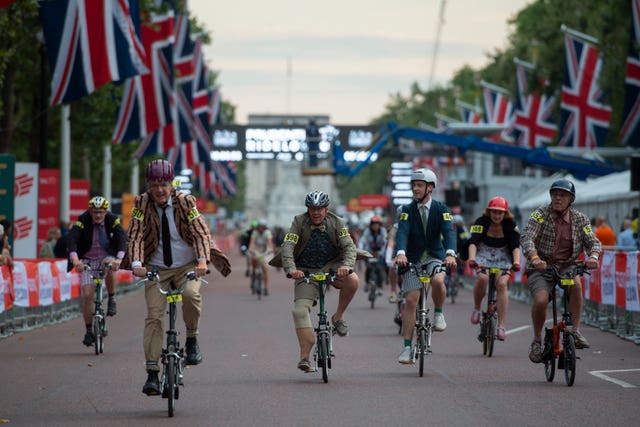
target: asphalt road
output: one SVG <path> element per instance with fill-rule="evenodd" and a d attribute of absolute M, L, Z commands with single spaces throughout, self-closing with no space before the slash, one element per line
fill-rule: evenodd
<path fill-rule="evenodd" d="M 292 282 L 273 268 L 271 294 L 260 302 L 250 294 L 242 257 L 232 254 L 233 273 L 226 279 L 215 273 L 203 291 L 204 311 L 201 320 L 200 344 L 204 359 L 203 364 L 188 368 L 174 419 L 167 418 L 166 400 L 141 394 L 145 378 L 142 336 L 145 308 L 142 292 L 120 297 L 118 316 L 108 319 L 110 332 L 103 355 L 97 356 L 81 343 L 84 331 L 81 318 L 0 339 L 0 421 L 17 426 L 154 426 L 159 425 L 214 426 L 407 426 L 411 425 L 490 426 L 637 425 L 640 414 L 640 347 L 588 326 L 582 330 L 593 346 L 578 352 L 580 358 L 574 387 L 566 387 L 562 371 L 557 371 L 554 383 L 546 382 L 542 365 L 531 364 L 526 355 L 531 337 L 529 306 L 513 301 L 509 308 L 507 341 L 497 342 L 493 357 L 486 358 L 476 337 L 478 328 L 470 324 L 471 290 L 463 290 L 455 303 L 444 307 L 449 329 L 433 336 L 433 353 L 427 360 L 425 377 L 419 378 L 417 366 L 400 365 L 397 361 L 403 343 L 392 320 L 395 306 L 386 302 L 386 295 L 372 311 L 361 289 L 346 314 L 350 336 L 334 339 L 335 356 L 327 385 L 322 382 L 320 373 L 306 374 L 296 369 L 298 350 L 290 312 L 292 305 Z M 328 295 L 329 312 L 336 304 L 337 291 Z"/>

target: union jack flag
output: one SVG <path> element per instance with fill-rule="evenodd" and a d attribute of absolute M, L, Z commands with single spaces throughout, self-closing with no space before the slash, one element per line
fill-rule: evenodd
<path fill-rule="evenodd" d="M 205 64 L 203 52 L 203 39 L 197 39 L 194 54 L 195 71 L 192 102 L 193 107 L 192 111 L 193 117 L 193 128 L 195 137 L 201 145 L 207 147 L 211 150 L 213 149 L 211 138 L 211 126 L 209 121 L 210 107 L 209 103 L 210 91 L 209 82 L 210 74 Z"/>
<path fill-rule="evenodd" d="M 507 90 L 498 86 L 482 81 L 480 82 L 484 101 L 485 122 L 489 124 L 504 125 L 510 121 L 512 114 L 512 105 L 509 98 L 509 94 Z M 499 142 L 503 140 L 510 141 L 511 139 L 506 132 L 500 132 L 491 135 L 488 139 Z"/>
<path fill-rule="evenodd" d="M 109 82 L 118 81 L 140 74 L 148 73 L 145 50 L 139 36 L 139 9 L 138 0 L 57 0 L 38 2 L 40 20 L 42 25 L 49 60 L 52 65 L 51 104 L 55 105 L 75 100 L 93 93 L 98 88 Z"/>
<path fill-rule="evenodd" d="M 193 92 L 195 73 L 194 63 L 195 59 L 194 52 L 195 44 L 191 39 L 190 25 L 186 14 L 178 14 L 176 18 L 176 43 L 174 51 L 175 90 L 177 102 L 179 133 L 179 142 L 187 142 L 194 139 L 193 130 Z"/>
<path fill-rule="evenodd" d="M 221 110 L 221 99 L 220 92 L 219 88 L 215 87 L 209 91 L 209 122 L 211 126 L 219 125 L 222 123 Z"/>
<path fill-rule="evenodd" d="M 147 55 L 150 72 L 144 75 L 130 78 L 125 81 L 121 103 L 119 107 L 117 122 L 112 139 L 114 143 L 121 143 L 138 139 L 143 139 L 162 127 L 173 122 L 173 109 L 175 108 L 173 66 L 174 22 L 174 12 L 170 10 L 161 15 L 153 15 L 150 23 L 142 25 L 142 41 Z"/>
<path fill-rule="evenodd" d="M 565 64 L 564 77 L 561 96 L 561 107 L 560 136 L 559 145 L 586 148 L 593 148 L 604 145 L 611 115 L 611 107 L 604 102 L 605 95 L 598 85 L 602 64 L 599 52 L 591 43 L 579 39 L 567 31 L 565 35 Z"/>
<path fill-rule="evenodd" d="M 234 162 L 220 161 L 212 161 L 211 165 L 215 173 L 218 180 L 221 181 L 224 190 L 228 195 L 232 195 L 236 194 L 236 168 Z"/>
<path fill-rule="evenodd" d="M 210 155 L 208 150 L 196 141 L 188 141 L 190 142 L 183 143 L 176 147 L 171 148 L 168 152 L 167 157 L 177 170 L 189 169 L 194 170 L 199 164 L 204 163 L 207 167 L 210 162 Z"/>
<path fill-rule="evenodd" d="M 640 0 L 632 0 L 632 25 L 627 62 L 625 81 L 625 97 L 624 118 L 622 127 L 620 132 L 621 136 L 621 143 L 636 147 L 640 147 L 640 52 L 639 48 L 640 44 Z"/>
<path fill-rule="evenodd" d="M 513 117 L 507 132 L 515 139 L 517 146 L 532 148 L 540 147 L 547 143 L 554 141 L 557 131 L 557 126 L 552 117 L 556 101 L 555 97 L 546 95 L 540 95 L 538 91 L 529 92 L 527 74 L 527 69 L 531 69 L 533 65 L 527 64 L 521 61 L 517 61 L 516 69 L 517 91 Z"/>
<path fill-rule="evenodd" d="M 456 106 L 461 115 L 462 122 L 470 124 L 477 124 L 482 122 L 481 112 L 479 108 L 473 105 L 458 100 L 456 102 Z"/>

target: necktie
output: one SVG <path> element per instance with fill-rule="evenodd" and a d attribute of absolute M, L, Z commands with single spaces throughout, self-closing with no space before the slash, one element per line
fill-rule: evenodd
<path fill-rule="evenodd" d="M 421 209 L 421 215 L 423 230 L 423 231 L 426 235 L 427 216 L 427 209 L 426 205 L 422 205 L 420 209 Z"/>
<path fill-rule="evenodd" d="M 166 209 L 168 205 L 161 206 L 163 211 L 161 221 L 161 232 L 163 244 L 163 258 L 164 264 L 168 267 L 172 265 L 171 241 L 168 218 L 166 214 Z"/>
<path fill-rule="evenodd" d="M 109 246 L 109 241 L 106 233 L 104 224 L 97 224 L 98 230 L 98 236 L 100 245 L 103 249 L 107 250 Z"/>

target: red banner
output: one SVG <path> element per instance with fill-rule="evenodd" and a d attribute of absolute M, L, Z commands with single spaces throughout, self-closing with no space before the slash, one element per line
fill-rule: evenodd
<path fill-rule="evenodd" d="M 366 194 L 358 196 L 358 202 L 359 206 L 367 208 L 373 208 L 377 207 L 384 208 L 388 206 L 390 200 L 390 196 L 386 194 Z"/>
<path fill-rule="evenodd" d="M 598 303 L 602 302 L 601 281 L 601 276 L 600 269 L 590 271 L 592 272 L 588 279 L 589 281 L 589 294 L 587 295 L 587 299 Z"/>
<path fill-rule="evenodd" d="M 38 252 L 47 238 L 47 233 L 50 228 L 59 226 L 59 186 L 60 172 L 56 169 L 40 169 L 39 174 L 38 221 L 37 238 L 37 244 Z"/>
<path fill-rule="evenodd" d="M 8 265 L 2 265 L 0 268 L 0 313 L 1 313 L 12 308 L 15 297 L 13 289 L 13 280 L 12 276 L 11 271 Z"/>
<path fill-rule="evenodd" d="M 69 217 L 69 221 L 74 222 L 76 221 L 78 217 L 88 209 L 88 204 L 90 193 L 90 186 L 88 180 L 71 179 L 70 182 L 69 207 L 70 205 Z"/>
<path fill-rule="evenodd" d="M 626 308 L 626 279 L 627 275 L 626 271 L 627 263 L 627 252 L 617 252 L 615 260 L 615 268 L 616 306 Z"/>

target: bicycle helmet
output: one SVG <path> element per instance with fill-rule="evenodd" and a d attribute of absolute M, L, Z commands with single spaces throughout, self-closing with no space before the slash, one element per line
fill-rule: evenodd
<path fill-rule="evenodd" d="M 508 206 L 508 202 L 504 198 L 500 197 L 493 197 L 489 202 L 487 208 L 489 210 L 494 210 L 498 211 L 507 212 L 509 208 Z"/>
<path fill-rule="evenodd" d="M 109 202 L 106 198 L 99 196 L 95 196 L 89 200 L 88 206 L 89 208 L 104 209 L 109 209 Z"/>
<path fill-rule="evenodd" d="M 310 207 L 325 207 L 329 206 L 330 202 L 329 196 L 325 193 L 320 191 L 314 191 L 307 194 L 305 198 L 305 206 Z"/>
<path fill-rule="evenodd" d="M 551 195 L 552 191 L 557 189 L 565 191 L 571 194 L 571 204 L 575 199 L 575 186 L 570 180 L 566 179 L 560 179 L 553 182 L 549 190 L 549 194 Z"/>
<path fill-rule="evenodd" d="M 260 219 L 257 223 L 257 227 L 267 227 L 267 221 L 264 219 Z"/>
<path fill-rule="evenodd" d="M 370 224 L 379 223 L 377 224 L 382 224 L 382 220 L 380 216 L 376 214 L 370 220 Z"/>
<path fill-rule="evenodd" d="M 149 181 L 156 181 L 171 182 L 174 178 L 174 170 L 173 166 L 169 161 L 165 160 L 154 160 L 148 164 L 146 171 L 146 179 Z"/>
<path fill-rule="evenodd" d="M 427 183 L 433 183 L 435 189 L 437 185 L 437 177 L 434 172 L 429 169 L 425 168 L 414 170 L 411 176 L 411 181 L 423 181 Z"/>

